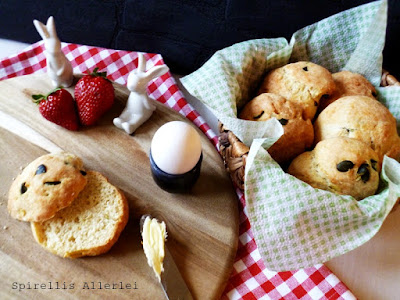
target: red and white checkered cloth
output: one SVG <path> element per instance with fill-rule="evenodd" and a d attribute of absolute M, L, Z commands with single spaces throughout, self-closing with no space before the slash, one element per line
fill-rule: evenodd
<path fill-rule="evenodd" d="M 287 272 L 274 272 L 266 269 L 257 248 L 247 216 L 244 195 L 237 189 L 240 205 L 239 245 L 237 255 L 229 281 L 222 296 L 222 299 L 355 299 L 354 295 L 348 289 L 327 267 L 321 264 L 310 268 Z M 82 73 L 88 70 L 93 70 L 96 66 L 102 71 L 107 71 L 108 78 L 125 86 L 130 71 L 137 67 L 137 52 L 115 50 L 72 44 L 63 43 L 63 50 L 66 56 L 70 60 L 73 67 L 74 73 Z M 148 92 L 150 96 L 184 115 L 203 131 L 217 148 L 218 138 L 202 118 L 186 101 L 170 72 L 168 73 L 150 83 L 148 87 Z M 21 52 L 0 61 L 0 80 L 33 73 L 46 71 L 46 62 L 42 41 L 30 46 Z M 148 69 L 154 65 L 165 64 L 160 54 L 145 54 L 148 61 Z"/>

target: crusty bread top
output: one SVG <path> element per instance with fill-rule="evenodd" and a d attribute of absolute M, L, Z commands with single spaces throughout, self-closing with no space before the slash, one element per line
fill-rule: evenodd
<path fill-rule="evenodd" d="M 335 92 L 328 98 L 322 98 L 317 110 L 321 111 L 329 105 L 338 99 L 345 96 L 352 96 L 356 95 L 367 96 L 376 99 L 376 89 L 365 77 L 360 74 L 347 71 L 340 71 L 332 74 L 336 87 Z"/>
<path fill-rule="evenodd" d="M 245 105 L 239 115 L 239 118 L 242 119 L 256 121 L 265 121 L 270 119 L 274 117 L 278 119 L 278 120 L 283 119 L 289 120 L 296 119 L 303 119 L 302 114 L 302 107 L 294 103 L 289 101 L 283 97 L 277 94 L 271 93 L 262 93 L 254 98 Z"/>
<path fill-rule="evenodd" d="M 82 160 L 78 157 L 70 153 L 64 152 L 47 154 L 40 157 L 31 162 L 16 178 L 10 187 L 8 199 L 8 210 L 11 216 L 22 221 L 31 221 L 38 222 L 46 220 L 54 216 L 56 212 L 70 205 L 84 187 L 86 183 L 86 179 Z"/>
<path fill-rule="evenodd" d="M 84 189 L 70 206 L 60 211 L 51 219 L 41 223 L 31 223 L 33 234 L 38 243 L 51 252 L 61 256 L 74 258 L 84 256 L 92 256 L 101 254 L 107 252 L 117 240 L 122 231 L 127 223 L 129 211 L 127 201 L 123 193 L 109 182 L 106 177 L 99 173 L 94 171 L 87 171 L 87 175 L 88 182 Z"/>
<path fill-rule="evenodd" d="M 329 97 L 335 91 L 335 84 L 331 73 L 323 67 L 314 63 L 306 61 L 300 61 L 295 63 L 291 63 L 279 68 L 270 71 L 266 76 L 260 87 L 258 94 L 264 93 L 266 92 L 278 94 L 291 101 L 298 103 L 303 109 L 303 114 L 306 119 L 313 119 L 320 101 L 321 97 Z"/>
<path fill-rule="evenodd" d="M 322 111 L 314 123 L 315 137 L 315 144 L 320 141 L 329 138 L 343 136 L 361 140 L 378 153 L 380 166 L 382 163 L 385 154 L 396 159 L 400 159 L 400 140 L 397 131 L 397 123 L 395 118 L 383 104 L 370 97 L 364 96 L 346 96 L 335 101 Z"/>

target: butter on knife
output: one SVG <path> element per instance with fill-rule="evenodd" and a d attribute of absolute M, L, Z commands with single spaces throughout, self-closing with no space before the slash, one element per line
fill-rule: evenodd
<path fill-rule="evenodd" d="M 141 225 L 141 230 L 143 247 L 149 266 L 153 269 L 158 280 L 161 282 L 161 274 L 164 270 L 163 265 L 165 254 L 165 242 L 167 235 L 165 222 L 158 222 L 158 220 L 149 216 L 145 216 L 143 223 Z"/>

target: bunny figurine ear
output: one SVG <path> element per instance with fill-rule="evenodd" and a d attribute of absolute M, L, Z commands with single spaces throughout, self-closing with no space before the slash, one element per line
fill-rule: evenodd
<path fill-rule="evenodd" d="M 36 29 L 44 41 L 45 40 L 51 38 L 57 38 L 57 33 L 56 31 L 54 17 L 52 16 L 50 16 L 47 21 L 46 25 L 45 25 L 41 22 L 35 19 L 33 22 Z"/>
<path fill-rule="evenodd" d="M 163 75 L 167 72 L 168 72 L 169 68 L 165 65 L 157 65 L 159 66 L 155 66 L 148 71 L 146 73 L 147 78 L 152 79 L 159 77 Z"/>
<path fill-rule="evenodd" d="M 150 70 L 146 71 L 146 60 L 143 54 L 144 53 L 138 52 L 138 65 L 137 70 L 142 73 L 145 73 L 145 76 L 148 81 L 152 79 L 156 78 L 165 74 L 169 69 L 166 65 L 160 65 L 152 67 Z"/>
<path fill-rule="evenodd" d="M 145 72 L 146 68 L 146 62 L 147 62 L 143 54 L 144 53 L 138 52 L 138 68 L 137 66 L 138 71 L 143 72 Z"/>
<path fill-rule="evenodd" d="M 58 38 L 57 35 L 55 24 L 54 17 L 52 16 L 50 16 L 47 21 L 46 26 L 47 30 L 49 34 L 52 38 Z"/>
<path fill-rule="evenodd" d="M 33 23 L 37 31 L 42 38 L 44 40 L 50 37 L 49 32 L 48 34 L 47 28 L 44 24 L 39 21 L 35 19 L 34 21 L 33 19 Z"/>

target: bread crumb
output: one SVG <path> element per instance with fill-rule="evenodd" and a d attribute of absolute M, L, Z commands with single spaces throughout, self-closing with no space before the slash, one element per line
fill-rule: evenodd
<path fill-rule="evenodd" d="M 6 230 L 10 227 L 7 226 L 3 226 L 3 230 Z"/>

